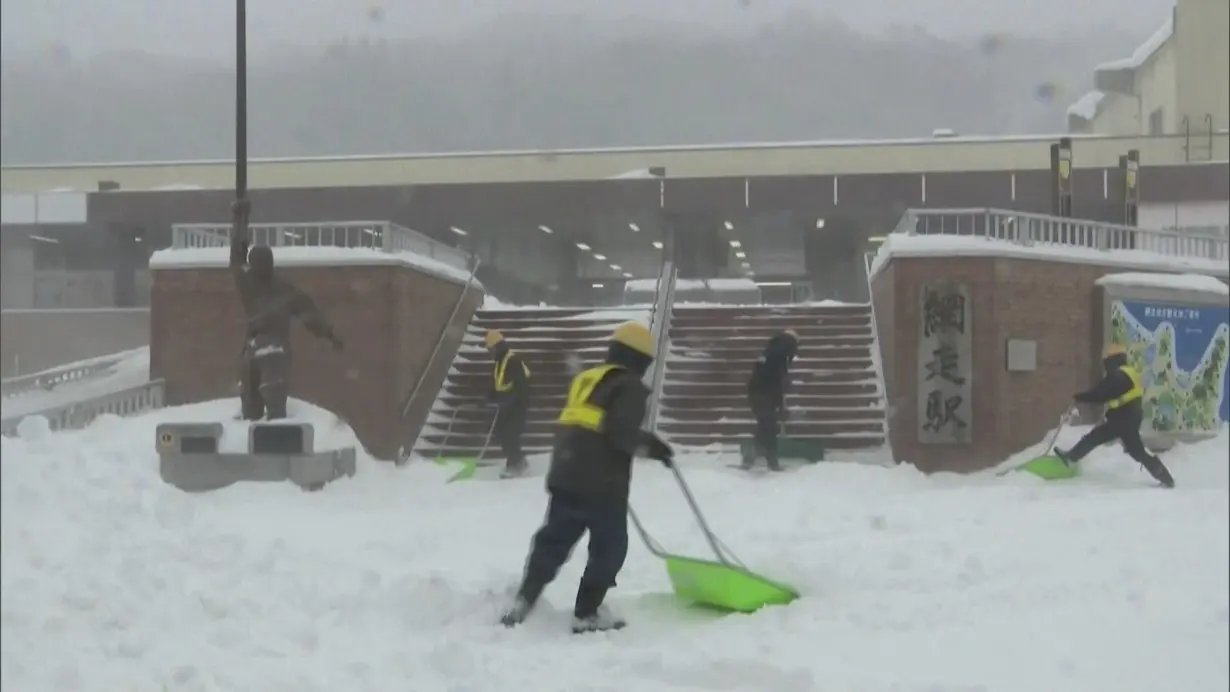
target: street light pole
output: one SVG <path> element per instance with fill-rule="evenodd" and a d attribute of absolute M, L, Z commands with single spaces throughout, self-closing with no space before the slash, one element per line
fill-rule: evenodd
<path fill-rule="evenodd" d="M 235 119 L 235 193 L 237 201 L 245 198 L 247 189 L 247 59 L 246 32 L 246 0 L 236 0 L 236 78 Z"/>

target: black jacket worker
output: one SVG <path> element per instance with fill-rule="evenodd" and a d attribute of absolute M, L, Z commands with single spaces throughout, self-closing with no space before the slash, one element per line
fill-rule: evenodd
<path fill-rule="evenodd" d="M 785 395 L 789 387 L 789 371 L 798 349 L 798 334 L 790 329 L 772 337 L 754 366 L 748 384 L 748 394 L 750 407 L 755 420 L 754 441 L 754 452 L 743 459 L 743 468 L 750 468 L 760 456 L 764 457 L 770 470 L 780 470 L 777 441 L 781 422 L 785 419 Z"/>
<path fill-rule="evenodd" d="M 1146 449 L 1140 434 L 1140 427 L 1143 421 L 1142 401 L 1144 392 L 1139 371 L 1128 365 L 1126 350 L 1121 344 L 1111 344 L 1106 349 L 1103 360 L 1105 377 L 1091 389 L 1074 395 L 1074 400 L 1081 403 L 1106 405 L 1105 420 L 1080 439 L 1069 451 L 1056 449 L 1056 454 L 1069 463 L 1078 462 L 1099 446 L 1117 440 L 1121 441 L 1124 451 L 1143 466 L 1159 483 L 1168 488 L 1174 487 L 1173 478 L 1161 460 Z"/>
<path fill-rule="evenodd" d="M 579 372 L 572 380 L 566 402 L 557 422 L 551 465 L 545 482 L 549 497 L 546 520 L 534 536 L 516 600 L 502 618 L 502 623 L 511 628 L 524 620 L 567 559 L 584 532 L 589 531 L 588 560 L 577 591 L 574 606 L 573 631 L 577 633 L 621 628 L 624 622 L 601 605 L 622 567 L 628 550 L 627 516 L 633 458 L 640 454 L 670 465 L 674 452 L 654 434 L 642 430 L 650 390 L 641 381 L 654 359 L 655 343 L 650 331 L 641 323 L 628 322 L 615 329 L 604 364 Z"/>
<path fill-rule="evenodd" d="M 485 344 L 494 361 L 492 372 L 492 385 L 488 395 L 488 401 L 499 406 L 494 423 L 493 433 L 506 458 L 505 474 L 521 473 L 526 467 L 526 460 L 522 448 L 522 441 L 530 403 L 529 392 L 531 373 L 519 355 L 510 349 L 502 334 L 496 330 L 489 330 L 485 337 Z"/>

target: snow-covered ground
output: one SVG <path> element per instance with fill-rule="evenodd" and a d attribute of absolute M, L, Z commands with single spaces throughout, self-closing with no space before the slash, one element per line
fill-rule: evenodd
<path fill-rule="evenodd" d="M 663 566 L 635 541 L 612 601 L 631 621 L 623 632 L 578 637 L 567 633 L 567 619 L 584 552 L 579 550 L 530 624 L 512 632 L 492 624 L 503 597 L 516 578 L 545 503 L 540 479 L 442 484 L 449 471 L 426 464 L 397 469 L 365 461 L 356 477 L 309 494 L 288 485 L 245 485 L 206 495 L 186 496 L 159 482 L 152 426 L 169 417 L 231 417 L 236 403 L 220 402 L 124 420 L 109 417 L 80 432 L 48 434 L 24 425 L 28 439 L 2 439 L 0 685 L 23 692 L 317 692 L 539 692 L 719 690 L 741 692 L 1223 692 L 1230 685 L 1228 435 L 1166 454 L 1180 487 L 1172 492 L 1151 487 L 1146 475 L 1111 447 L 1092 455 L 1084 479 L 1048 485 L 1024 476 L 924 477 L 909 468 L 833 463 L 773 476 L 743 476 L 709 454 L 682 458 L 687 475 L 716 532 L 752 568 L 795 584 L 805 595 L 797 604 L 748 616 L 713 617 L 673 606 Z M 642 519 L 669 550 L 704 555 L 703 543 L 667 470 L 648 462 L 637 469 L 633 499 Z M 350 434 L 342 426 L 327 433 L 331 445 Z"/>
<path fill-rule="evenodd" d="M 63 370 L 73 367 L 82 367 L 98 362 L 115 361 L 112 367 L 76 380 L 67 381 L 47 389 L 33 389 L 6 397 L 0 403 L 0 416 L 6 419 L 42 412 L 118 392 L 147 383 L 149 379 L 149 350 L 147 346 L 129 351 L 70 364 L 47 371 Z"/>

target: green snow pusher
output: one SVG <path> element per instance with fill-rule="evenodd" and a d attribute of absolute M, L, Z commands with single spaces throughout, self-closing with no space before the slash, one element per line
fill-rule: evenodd
<path fill-rule="evenodd" d="M 629 514 L 635 528 L 650 552 L 665 562 L 669 579 L 676 597 L 685 602 L 727 612 L 754 612 L 766 606 L 789 604 L 800 597 L 800 593 L 793 587 L 753 572 L 739 562 L 711 530 L 680 471 L 672 465 L 671 469 L 716 559 L 711 560 L 668 553 L 647 531 L 634 511 L 629 506 Z"/>
<path fill-rule="evenodd" d="M 997 474 L 1002 476 L 1012 472 L 1025 472 L 1047 481 L 1072 479 L 1080 475 L 1080 465 L 1076 463 L 1069 463 L 1054 453 L 1055 445 L 1060 434 L 1079 414 L 1076 409 L 1071 409 L 1061 416 L 1057 427 L 1048 441 L 1046 448 L 1046 453 L 1015 466 L 1002 471 Z"/>
<path fill-rule="evenodd" d="M 483 444 L 478 454 L 474 457 L 435 457 L 435 463 L 441 466 L 451 466 L 456 470 L 445 482 L 450 483 L 471 479 L 475 476 L 479 462 L 486 452 L 490 442 L 498 414 L 498 410 L 490 425 Z M 446 448 L 459 409 L 455 409 L 453 413 L 440 446 Z"/>

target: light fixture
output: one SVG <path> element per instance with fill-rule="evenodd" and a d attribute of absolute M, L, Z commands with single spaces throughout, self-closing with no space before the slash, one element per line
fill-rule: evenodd
<path fill-rule="evenodd" d="M 451 225 L 450 230 L 457 235 L 464 236 L 468 235 L 466 231 L 460 228 Z"/>
<path fill-rule="evenodd" d="M 652 244 L 655 249 L 659 249 L 659 250 L 663 249 L 663 243 L 660 241 L 654 241 Z"/>
<path fill-rule="evenodd" d="M 746 259 L 746 253 L 740 250 L 735 253 L 735 256 L 740 259 Z"/>
<path fill-rule="evenodd" d="M 786 281 L 761 281 L 756 283 L 756 285 L 762 287 L 790 287 L 792 284 Z"/>
<path fill-rule="evenodd" d="M 593 287 L 591 288 L 599 289 L 603 288 L 605 284 L 601 283 L 594 283 L 590 285 Z"/>
<path fill-rule="evenodd" d="M 143 238 L 140 236 L 136 236 L 132 239 L 135 243 L 139 243 L 143 242 Z"/>
<path fill-rule="evenodd" d="M 622 269 L 621 265 L 613 263 L 609 265 L 611 269 L 618 272 Z"/>
<path fill-rule="evenodd" d="M 881 243 L 887 238 L 884 236 L 873 236 L 868 238 L 869 243 Z"/>
<path fill-rule="evenodd" d="M 601 261 L 605 261 L 608 257 L 604 255 L 599 253 L 595 253 L 593 256 L 596 260 Z"/>
<path fill-rule="evenodd" d="M 728 221 L 724 221 L 724 225 L 727 230 L 733 230 L 734 227 L 732 222 Z"/>
<path fill-rule="evenodd" d="M 576 243 L 577 248 L 583 251 L 588 251 L 592 249 L 588 244 L 584 243 Z"/>
<path fill-rule="evenodd" d="M 755 272 L 749 270 L 746 272 L 746 276 L 750 277 L 754 277 L 755 276 Z"/>
<path fill-rule="evenodd" d="M 377 231 L 371 228 L 364 228 L 363 231 L 366 235 L 375 236 Z M 453 231 L 464 235 L 464 232 L 454 228 Z"/>
<path fill-rule="evenodd" d="M 741 248 L 742 246 L 740 241 L 736 240 L 730 240 L 729 245 L 734 248 Z"/>
<path fill-rule="evenodd" d="M 32 240 L 45 243 L 52 244 L 60 244 L 60 240 L 44 236 L 36 235 L 29 235 L 28 237 Z"/>
<path fill-rule="evenodd" d="M 629 227 L 632 232 L 638 232 L 641 230 L 637 224 L 635 223 L 628 223 Z"/>
<path fill-rule="evenodd" d="M 745 269 L 750 269 L 751 267 L 750 263 L 745 261 L 743 262 L 742 263 L 742 267 Z"/>
<path fill-rule="evenodd" d="M 633 274 L 628 272 L 623 272 L 622 276 L 627 279 L 629 279 L 633 278 Z"/>
<path fill-rule="evenodd" d="M 547 234 L 552 234 L 553 230 L 549 227 L 545 225 L 538 225 L 539 230 Z"/>
<path fill-rule="evenodd" d="M 824 218 L 818 218 L 815 225 L 817 229 L 821 229 L 825 228 L 825 224 L 826 222 Z"/>

